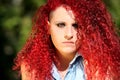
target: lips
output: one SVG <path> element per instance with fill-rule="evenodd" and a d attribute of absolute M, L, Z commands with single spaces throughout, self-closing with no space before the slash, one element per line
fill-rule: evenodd
<path fill-rule="evenodd" d="M 62 43 L 67 45 L 68 43 L 68 45 L 73 44 L 75 43 L 71 41 L 64 41 L 66 42 L 62 42 Z"/>

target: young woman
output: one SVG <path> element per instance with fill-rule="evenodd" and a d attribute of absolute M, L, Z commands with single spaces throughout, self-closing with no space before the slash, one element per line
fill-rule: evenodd
<path fill-rule="evenodd" d="M 22 50 L 20 51 L 15 60 L 15 64 L 14 69 L 19 69 L 21 73 L 22 77 L 22 80 L 119 80 L 120 78 L 120 41 L 119 36 L 115 33 L 114 24 L 113 24 L 110 16 L 101 0 L 48 0 L 46 4 L 40 7 L 34 19 L 34 25 L 32 29 L 32 33 L 30 37 Z"/>

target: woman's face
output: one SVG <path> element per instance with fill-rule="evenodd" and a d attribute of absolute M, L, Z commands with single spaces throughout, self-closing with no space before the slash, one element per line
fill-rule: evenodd
<path fill-rule="evenodd" d="M 66 10 L 64 7 L 61 6 L 59 7 L 52 12 L 51 11 L 50 17 L 50 21 L 47 23 L 50 25 L 49 32 L 51 36 L 52 41 L 58 53 L 63 54 L 61 55 L 75 54 L 77 49 L 76 47 L 77 33 L 77 28 L 78 26 L 75 20 L 74 21 L 74 16 L 71 10 L 67 11 Z"/>

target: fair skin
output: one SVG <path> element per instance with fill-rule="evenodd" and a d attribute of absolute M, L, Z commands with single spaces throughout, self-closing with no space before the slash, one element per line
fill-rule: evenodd
<path fill-rule="evenodd" d="M 74 57 L 76 54 L 77 49 L 76 45 L 77 35 L 77 26 L 78 26 L 74 18 L 74 16 L 71 10 L 67 11 L 63 6 L 61 6 L 55 9 L 55 10 L 51 12 L 50 17 L 50 21 L 48 21 L 48 25 L 50 26 L 49 29 L 49 33 L 51 37 L 53 43 L 56 49 L 57 57 L 60 63 L 60 66 L 59 66 L 56 64 L 55 64 L 57 67 L 59 73 L 62 79 L 63 80 L 64 80 L 64 78 L 67 72 L 68 67 L 70 62 Z M 26 69 L 25 63 L 22 63 L 21 68 L 22 76 L 22 80 L 29 80 L 32 78 L 28 77 L 33 74 L 34 74 L 34 70 L 33 73 L 30 73 L 26 70 L 29 70 L 29 68 Z M 34 77 L 33 75 L 32 77 Z"/>
<path fill-rule="evenodd" d="M 71 60 L 73 59 L 75 55 L 77 50 L 76 46 L 77 34 L 77 26 L 78 26 L 73 15 L 72 11 L 70 10 L 67 11 L 63 6 L 61 6 L 59 7 L 50 14 L 50 21 L 48 23 L 50 27 L 49 30 L 49 32 L 51 36 L 52 41 L 56 49 L 57 57 L 60 63 L 60 66 L 58 66 L 56 65 L 60 74 L 63 80 L 67 71 L 67 69 Z"/>

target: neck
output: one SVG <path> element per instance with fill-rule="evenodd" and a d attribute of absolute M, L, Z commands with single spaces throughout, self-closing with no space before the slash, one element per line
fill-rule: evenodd
<path fill-rule="evenodd" d="M 65 71 L 69 66 L 69 64 L 73 59 L 76 53 L 69 54 L 63 55 L 59 53 L 56 55 L 56 56 L 59 63 L 60 64 L 56 64 L 57 67 L 59 71 Z"/>

